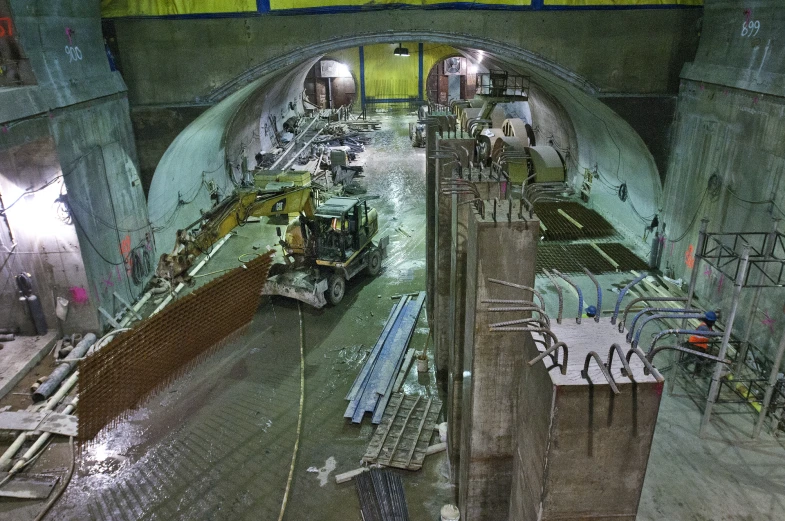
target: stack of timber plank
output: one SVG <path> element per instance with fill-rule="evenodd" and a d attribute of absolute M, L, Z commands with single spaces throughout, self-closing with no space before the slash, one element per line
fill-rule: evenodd
<path fill-rule="evenodd" d="M 379 424 L 392 394 L 394 381 L 402 365 L 407 348 L 416 326 L 425 298 L 425 292 L 420 292 L 416 298 L 405 296 L 393 308 L 382 332 L 346 398 L 350 402 L 343 417 L 351 419 L 353 423 L 360 423 L 367 411 L 373 414 L 372 423 Z"/>

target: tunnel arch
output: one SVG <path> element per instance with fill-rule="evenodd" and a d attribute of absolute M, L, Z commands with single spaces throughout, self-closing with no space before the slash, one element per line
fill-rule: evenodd
<path fill-rule="evenodd" d="M 176 230 L 199 218 L 201 209 L 209 208 L 212 200 L 205 187 L 226 197 L 233 187 L 230 176 L 243 146 L 256 145 L 262 138 L 260 119 L 266 110 L 278 110 L 283 119 L 287 112 L 280 107 L 296 101 L 296 93 L 301 92 L 305 74 L 318 61 L 341 50 L 374 44 L 394 44 L 400 41 L 418 41 L 450 46 L 469 57 L 473 51 L 482 51 L 487 62 L 531 77 L 533 95 L 540 99 L 538 111 L 548 117 L 549 125 L 535 121 L 535 129 L 552 138 L 567 160 L 569 178 L 578 192 L 586 172 L 596 172 L 601 182 L 594 184 L 592 199 L 603 214 L 630 238 L 640 237 L 637 227 L 645 224 L 659 211 L 662 188 L 659 173 L 652 157 L 639 135 L 620 117 L 595 97 L 597 88 L 579 75 L 530 51 L 488 39 L 478 39 L 442 32 L 417 31 L 358 34 L 352 37 L 323 41 L 274 58 L 248 70 L 214 90 L 209 97 L 215 104 L 184 130 L 167 149 L 154 174 L 148 200 L 150 218 L 159 233 L 159 254 L 168 251 Z M 617 190 L 622 183 L 626 184 L 630 195 L 626 202 L 618 199 Z M 646 250 L 647 244 L 639 244 L 641 252 Z M 183 191 L 194 196 L 185 197 Z"/>

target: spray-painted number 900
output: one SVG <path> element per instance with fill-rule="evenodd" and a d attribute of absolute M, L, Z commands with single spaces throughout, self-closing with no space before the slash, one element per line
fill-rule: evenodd
<path fill-rule="evenodd" d="M 760 29 L 761 25 L 760 21 L 756 20 L 751 20 L 743 22 L 741 34 L 742 37 L 751 37 L 757 35 Z"/>
<path fill-rule="evenodd" d="M 65 52 L 69 57 L 69 62 L 79 61 L 83 59 L 83 55 L 81 51 L 78 46 L 69 46 L 65 45 Z"/>

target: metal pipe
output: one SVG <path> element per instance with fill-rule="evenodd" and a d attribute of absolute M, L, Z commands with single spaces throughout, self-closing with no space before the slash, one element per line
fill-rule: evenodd
<path fill-rule="evenodd" d="M 622 322 L 619 323 L 618 329 L 620 333 L 624 331 L 626 321 L 628 313 L 635 304 L 643 301 L 647 302 L 666 302 L 670 301 L 675 302 L 686 302 L 687 298 L 685 297 L 653 297 L 644 296 L 635 299 L 628 304 L 623 313 Z M 615 323 L 615 315 L 612 319 L 612 323 Z"/>
<path fill-rule="evenodd" d="M 618 316 L 621 303 L 626 294 L 630 288 L 645 278 L 648 274 L 644 273 L 637 277 L 632 281 L 625 286 L 620 292 L 616 302 L 615 308 L 611 320 L 611 324 L 615 324 Z"/>
<path fill-rule="evenodd" d="M 63 398 L 73 387 L 76 383 L 80 372 L 77 370 L 63 383 L 57 393 L 47 400 L 43 407 L 40 407 L 41 404 L 32 406 L 27 409 L 36 412 L 44 412 L 53 410 Z M 22 431 L 4 453 L 0 457 L 0 471 L 5 471 L 9 466 L 11 461 L 32 432 L 26 431 Z"/>
<path fill-rule="evenodd" d="M 646 355 L 646 359 L 652 362 L 654 357 L 660 352 L 664 350 L 674 350 L 693 355 L 727 365 L 731 362 L 729 361 L 701 351 L 691 349 L 678 345 L 669 345 L 667 346 L 658 346 L 650 350 Z M 628 357 L 631 355 L 628 352 Z"/>
<path fill-rule="evenodd" d="M 724 359 L 726 355 L 729 341 L 735 319 L 740 298 L 740 293 L 745 281 L 749 262 L 750 250 L 749 244 L 745 244 L 742 252 L 741 261 L 739 265 L 736 279 L 734 283 L 734 290 L 731 310 L 725 326 L 725 333 L 723 337 L 718 357 Z M 710 389 L 701 423 L 699 436 L 704 436 L 710 422 L 713 407 L 716 402 L 720 388 L 720 380 L 722 373 L 722 365 L 717 365 L 713 375 Z"/>
<path fill-rule="evenodd" d="M 33 394 L 32 399 L 36 403 L 44 400 L 54 393 L 58 386 L 68 375 L 76 365 L 76 361 L 61 363 L 38 388 Z M 97 339 L 96 335 L 92 333 L 87 333 L 79 343 L 74 348 L 70 355 L 71 358 L 77 359 L 84 356 Z"/>
<path fill-rule="evenodd" d="M 785 332 L 780 342 L 778 349 L 768 380 L 764 397 L 758 419 L 753 432 L 753 438 L 757 439 L 763 427 L 776 383 L 782 361 L 785 354 Z"/>
<path fill-rule="evenodd" d="M 306 143 L 303 146 L 300 151 L 293 155 L 289 162 L 281 170 L 287 170 L 294 162 L 305 150 L 324 130 L 324 128 L 322 128 Z"/>
<path fill-rule="evenodd" d="M 191 277 L 200 271 L 202 268 L 228 240 L 232 234 L 228 234 L 218 241 L 212 249 L 189 273 Z M 177 286 L 158 306 L 149 316 L 151 317 L 159 312 L 170 303 L 173 299 L 185 286 L 185 284 L 181 282 Z"/>
<path fill-rule="evenodd" d="M 631 342 L 634 335 L 638 319 L 643 315 L 651 312 L 658 313 L 674 313 L 693 314 L 697 314 L 699 319 L 701 317 L 703 312 L 699 309 L 673 308 L 645 308 L 640 311 L 634 316 L 626 337 L 627 342 Z M 647 317 L 647 319 L 644 319 L 644 325 L 648 320 L 652 317 Z M 682 317 L 670 317 L 673 318 L 684 318 Z M 640 336 L 639 332 L 638 336 Z"/>
<path fill-rule="evenodd" d="M 9 472 L 9 474 L 14 474 L 19 472 L 26 464 L 33 457 L 39 452 L 52 435 L 50 432 L 43 432 L 33 444 L 15 464 Z M 75 408 L 78 401 L 78 397 L 75 397 L 67 407 L 62 412 L 62 414 L 70 414 Z"/>
<path fill-rule="evenodd" d="M 757 285 L 749 311 L 744 337 L 741 345 L 741 349 L 737 357 L 735 371 L 737 372 L 741 370 L 746 361 L 749 346 L 749 342 L 755 321 L 755 316 L 758 309 L 758 305 L 763 287 L 762 281 L 764 276 L 764 270 L 760 270 L 757 279 Z M 772 257 L 778 231 L 779 219 L 774 217 L 772 229 L 769 233 L 766 239 L 766 249 L 763 260 L 766 261 Z"/>
<path fill-rule="evenodd" d="M 578 315 L 576 319 L 576 324 L 581 324 L 581 320 L 583 312 L 583 298 L 581 289 L 578 285 L 567 276 L 561 273 L 558 270 L 554 269 L 552 271 L 558 276 L 560 277 L 573 287 L 576 291 L 578 295 Z"/>
<path fill-rule="evenodd" d="M 597 312 L 593 320 L 598 323 L 600 321 L 600 317 L 602 309 L 602 291 L 599 282 L 593 274 L 585 267 L 582 267 L 584 271 L 592 281 L 596 287 L 597 293 L 597 303 L 596 308 Z"/>
<path fill-rule="evenodd" d="M 676 334 L 685 334 L 701 336 L 709 338 L 714 337 L 719 337 L 724 335 L 724 332 L 704 331 L 681 329 L 669 329 L 667 330 L 663 330 L 656 334 L 648 351 L 647 350 L 647 355 L 655 349 L 657 342 L 665 336 Z"/>

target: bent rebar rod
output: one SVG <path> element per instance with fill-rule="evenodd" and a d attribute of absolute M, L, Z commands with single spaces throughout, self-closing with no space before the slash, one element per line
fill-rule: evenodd
<path fill-rule="evenodd" d="M 557 357 L 553 358 L 555 365 L 560 367 L 560 371 L 562 375 L 566 375 L 567 371 L 568 355 L 568 346 L 563 342 L 556 342 L 553 346 L 542 352 L 536 357 L 528 362 L 528 366 L 533 366 L 538 362 L 555 352 Z M 558 364 L 558 350 L 561 346 L 563 354 L 563 360 L 562 364 Z"/>
<path fill-rule="evenodd" d="M 632 307 L 636 304 L 643 301 L 650 302 L 666 302 L 670 301 L 675 302 L 686 302 L 688 298 L 684 297 L 639 297 L 630 302 L 625 309 L 623 313 L 623 318 L 618 327 L 619 328 L 619 332 L 623 332 L 627 317 L 628 314 Z M 612 323 L 615 323 L 615 317 L 613 317 Z"/>
<path fill-rule="evenodd" d="M 553 272 L 560 277 L 573 287 L 576 291 L 578 295 L 578 315 L 576 319 L 576 324 L 581 324 L 581 320 L 583 312 L 583 297 L 582 292 L 580 288 L 574 281 L 564 274 L 553 268 Z"/>
<path fill-rule="evenodd" d="M 703 331 L 679 329 L 670 329 L 664 330 L 656 334 L 650 347 L 647 353 L 647 358 L 651 354 L 659 340 L 666 336 L 674 334 L 684 334 L 700 336 L 709 338 L 710 337 L 720 337 L 724 335 L 724 332 L 714 331 Z"/>
<path fill-rule="evenodd" d="M 665 346 L 659 346 L 647 353 L 645 358 L 651 362 L 652 362 L 654 357 L 660 352 L 666 350 L 674 350 L 694 355 L 699 357 L 728 365 L 732 364 L 731 360 L 722 359 L 716 356 L 704 352 L 691 349 L 678 345 L 669 345 Z M 628 358 L 630 355 L 628 352 Z"/>
<path fill-rule="evenodd" d="M 541 319 L 531 317 L 528 318 L 512 320 L 490 324 L 489 327 L 494 328 L 493 331 L 503 331 L 504 327 L 508 326 L 524 324 L 535 324 L 542 328 L 548 328 L 548 323 Z"/>
<path fill-rule="evenodd" d="M 590 381 L 588 370 L 591 359 L 594 359 L 608 382 L 614 394 L 619 395 L 620 392 L 612 376 L 609 372 L 607 368 L 603 363 L 599 355 L 595 351 L 591 351 L 587 354 L 584 365 L 584 368 L 581 372 L 581 376 L 585 379 Z"/>
<path fill-rule="evenodd" d="M 602 291 L 599 282 L 593 274 L 585 267 L 583 267 L 584 272 L 585 272 L 595 285 L 597 292 L 597 302 L 596 309 L 597 311 L 593 321 L 599 322 L 602 309 Z"/>
<path fill-rule="evenodd" d="M 635 334 L 632 342 L 631 343 L 631 347 L 637 347 L 639 343 L 639 340 L 643 330 L 648 322 L 665 318 L 682 319 L 688 319 L 699 318 L 704 317 L 702 313 L 698 314 L 693 314 L 673 315 L 665 314 L 653 315 L 644 319 L 641 323 L 640 327 Z M 709 336 L 707 335 L 700 335 L 700 332 L 696 333 L 700 336 Z"/>
<path fill-rule="evenodd" d="M 621 374 L 631 379 L 632 381 L 632 371 L 627 359 L 625 357 L 624 353 L 622 349 L 617 343 L 613 343 L 610 348 L 608 355 L 608 360 L 606 366 L 609 372 L 611 372 L 612 366 L 613 357 L 614 353 L 617 353 L 621 363 L 623 367 L 622 366 Z"/>
<path fill-rule="evenodd" d="M 523 312 L 530 311 L 534 311 L 539 313 L 541 318 L 547 322 L 547 324 L 550 324 L 550 320 L 547 314 L 538 306 L 533 305 L 531 306 L 514 306 L 510 307 L 490 308 L 487 310 L 490 312 L 506 312 L 519 311 Z"/>
<path fill-rule="evenodd" d="M 667 313 L 671 312 L 676 313 L 680 313 L 699 314 L 704 312 L 697 308 L 662 308 L 648 307 L 641 310 L 634 316 L 627 334 L 626 337 L 627 342 L 630 342 L 634 333 L 636 328 L 636 324 L 640 317 L 648 313 Z M 624 332 L 620 328 L 619 332 Z M 620 321 L 620 325 L 624 323 Z"/>
<path fill-rule="evenodd" d="M 651 374 L 656 380 L 660 383 L 664 382 L 664 378 L 651 362 L 647 359 L 645 355 L 640 349 L 636 348 L 632 348 L 628 350 L 626 357 L 627 362 L 629 363 L 633 354 L 637 355 L 640 359 L 644 366 L 644 374 L 647 375 Z"/>
<path fill-rule="evenodd" d="M 615 324 L 618 316 L 621 303 L 628 290 L 633 286 L 645 278 L 649 274 L 643 273 L 637 277 L 623 288 L 620 292 L 617 300 L 611 320 L 611 324 Z"/>
<path fill-rule="evenodd" d="M 540 302 L 540 306 L 544 311 L 546 307 L 544 299 L 541 293 L 534 288 L 527 286 L 514 283 L 492 278 L 488 278 L 488 281 L 493 283 L 527 291 L 531 292 L 533 296 L 535 295 L 539 298 Z"/>
<path fill-rule="evenodd" d="M 555 282 L 555 278 L 551 275 L 547 269 L 543 269 L 543 273 L 547 276 L 551 283 L 555 286 L 558 298 L 558 307 L 557 324 L 561 324 L 563 315 L 563 290 L 561 286 Z"/>

